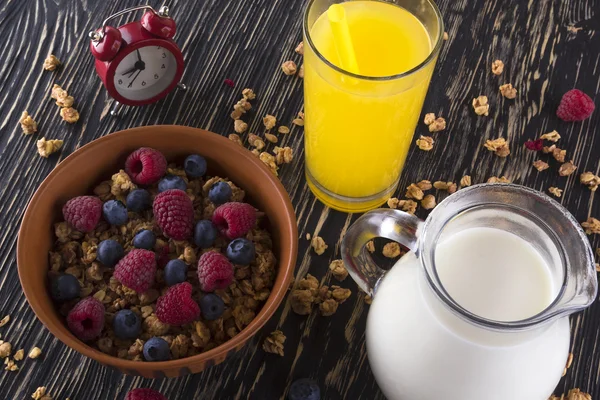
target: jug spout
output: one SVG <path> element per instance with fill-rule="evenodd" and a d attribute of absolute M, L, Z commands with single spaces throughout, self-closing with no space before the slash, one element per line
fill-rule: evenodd
<path fill-rule="evenodd" d="M 549 319 L 567 315 L 580 311 L 590 305 L 596 300 L 598 288 L 593 251 L 585 232 L 570 213 L 563 217 L 571 219 L 572 226 L 561 226 L 561 231 L 566 234 L 560 236 L 559 240 L 564 256 L 565 279 L 560 292 L 555 302 L 547 311 Z M 560 218 L 549 218 L 548 223 L 555 226 L 560 222 Z M 572 234 L 567 232 L 573 230 Z"/>

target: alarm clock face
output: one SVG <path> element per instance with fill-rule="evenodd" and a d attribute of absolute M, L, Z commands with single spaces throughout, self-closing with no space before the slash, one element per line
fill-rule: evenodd
<path fill-rule="evenodd" d="M 114 81 L 115 88 L 120 95 L 127 99 L 135 101 L 143 101 L 154 97 L 169 87 L 175 77 L 177 70 L 177 66 L 175 57 L 169 50 L 164 47 L 153 45 L 138 48 L 125 56 L 120 62 L 115 70 Z"/>

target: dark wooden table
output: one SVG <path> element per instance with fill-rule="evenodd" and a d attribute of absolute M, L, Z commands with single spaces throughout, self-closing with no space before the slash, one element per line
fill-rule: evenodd
<path fill-rule="evenodd" d="M 258 118 L 270 112 L 288 125 L 303 105 L 302 80 L 282 74 L 279 64 L 289 59 L 302 61 L 293 51 L 300 38 L 304 0 L 171 0 L 171 11 L 179 26 L 176 40 L 182 48 L 188 66 L 182 79 L 189 87 L 188 93 L 175 93 L 155 105 L 129 109 L 120 119 L 107 114 L 112 104 L 95 72 L 86 34 L 114 11 L 140 3 L 135 1 L 3 0 L 0 4 L 0 48 L 3 60 L 0 70 L 0 183 L 0 316 L 11 314 L 11 322 L 0 330 L 3 339 L 12 343 L 14 350 L 38 345 L 43 351 L 42 359 L 21 361 L 19 372 L 0 371 L 0 399 L 27 399 L 38 386 L 47 386 L 54 399 L 64 400 L 121 399 L 131 387 L 154 387 L 173 399 L 276 399 L 284 396 L 291 381 L 301 377 L 316 378 L 326 399 L 382 399 L 367 362 L 364 335 L 368 307 L 350 278 L 341 284 L 354 292 L 332 317 L 321 317 L 316 311 L 307 317 L 295 315 L 285 302 L 264 329 L 237 355 L 203 373 L 178 379 L 146 380 L 116 373 L 74 352 L 55 339 L 34 316 L 23 296 L 17 274 L 15 256 L 18 227 L 28 201 L 42 180 L 65 156 L 92 140 L 115 131 L 148 124 L 178 124 L 204 128 L 224 135 L 234 132 L 229 113 L 244 87 L 254 88 L 258 95 L 254 113 Z M 413 146 L 400 185 L 400 196 L 407 184 L 423 179 L 457 181 L 467 173 L 478 183 L 502 174 L 515 182 L 545 191 L 552 185 L 566 190 L 560 201 L 583 222 L 590 214 L 600 218 L 600 204 L 592 192 L 579 184 L 578 174 L 559 178 L 554 160 L 549 170 L 539 173 L 530 166 L 537 155 L 522 148 L 525 140 L 555 129 L 563 136 L 559 143 L 582 171 L 600 172 L 600 110 L 582 124 L 558 121 L 555 112 L 562 93 L 576 86 L 597 99 L 600 92 L 600 1 L 440 0 L 449 39 L 444 44 L 423 111 L 444 115 L 449 128 L 436 136 L 435 150 L 426 153 Z M 294 148 L 295 162 L 282 168 L 280 176 L 293 201 L 298 218 L 301 241 L 296 273 L 297 279 L 309 272 L 326 283 L 333 281 L 327 267 L 332 259 L 339 258 L 340 237 L 355 218 L 326 208 L 312 197 L 303 177 L 303 131 L 296 127 L 283 141 Z M 557 393 L 577 386 L 596 397 L 600 396 L 600 357 L 599 340 L 600 304 L 596 304 L 572 319 L 574 363 L 557 389 Z M 49 94 L 52 83 L 59 83 L 74 96 L 82 120 L 71 126 L 63 122 Z M 260 350 L 263 338 L 277 327 L 287 335 L 284 358 Z M 41 137 L 65 139 L 63 151 L 46 160 L 37 155 L 35 141 Z M 511 141 L 512 154 L 504 160 L 482 148 L 484 140 L 503 136 Z M 17 121 L 25 109 L 39 122 L 39 132 L 32 137 L 22 135 Z M 469 102 L 481 93 L 490 97 L 490 117 L 476 117 Z M 304 238 L 307 233 L 322 235 L 330 249 L 318 257 Z M 55 53 L 66 65 L 55 73 L 41 70 L 47 54 Z M 516 101 L 506 100 L 498 94 L 498 85 L 510 82 L 520 91 Z M 497 58 L 507 63 L 502 77 L 492 76 L 489 65 Z M 261 118 L 254 119 L 249 131 L 260 131 Z M 420 122 L 415 135 L 425 134 L 427 128 Z M 595 248 L 600 246 L 600 235 L 590 237 Z M 233 89 L 224 84 L 226 77 L 236 82 Z"/>

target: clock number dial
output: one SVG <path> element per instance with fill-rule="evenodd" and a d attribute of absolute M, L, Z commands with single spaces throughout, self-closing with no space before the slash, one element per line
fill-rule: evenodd
<path fill-rule="evenodd" d="M 164 47 L 153 45 L 151 46 L 141 47 L 130 52 L 120 61 L 116 69 L 113 81 L 115 89 L 121 96 L 134 101 L 142 101 L 156 96 L 160 94 L 169 87 L 173 80 L 177 70 L 177 65 L 175 57 L 171 51 Z"/>

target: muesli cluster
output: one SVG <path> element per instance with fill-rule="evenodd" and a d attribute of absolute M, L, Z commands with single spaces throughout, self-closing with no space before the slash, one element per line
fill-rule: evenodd
<path fill-rule="evenodd" d="M 290 164 L 293 160 L 293 153 L 292 148 L 275 146 L 272 154 L 265 151 L 261 152 L 266 146 L 265 140 L 270 143 L 278 143 L 279 139 L 274 133 L 273 129 L 277 124 L 277 118 L 273 115 L 267 114 L 262 120 L 265 130 L 264 139 L 259 135 L 252 133 L 248 133 L 247 138 L 248 143 L 252 148 L 251 153 L 258 157 L 277 177 L 279 166 L 283 164 Z M 244 134 L 248 129 L 248 124 L 240 119 L 253 108 L 250 101 L 256 99 L 256 95 L 252 89 L 247 88 L 242 91 L 242 98 L 233 106 L 233 110 L 230 115 L 234 122 L 234 129 L 236 133 L 228 136 L 231 141 L 243 146 L 243 141 L 240 135 Z M 287 134 L 291 131 L 287 126 L 281 125 L 276 131 L 281 134 Z"/>
<path fill-rule="evenodd" d="M 206 175 L 207 163 L 200 155 L 189 155 L 182 165 L 169 163 L 159 151 L 149 148 L 141 148 L 129 155 L 123 170 L 117 171 L 110 180 L 97 184 L 93 194 L 72 198 L 63 207 L 64 222 L 55 223 L 56 243 L 50 254 L 49 278 L 51 295 L 71 331 L 79 338 L 103 352 L 120 358 L 138 361 L 158 361 L 188 357 L 207 351 L 234 337 L 253 320 L 270 294 L 277 271 L 270 232 L 263 227 L 265 215 L 244 201 L 245 192 L 227 178 Z"/>

